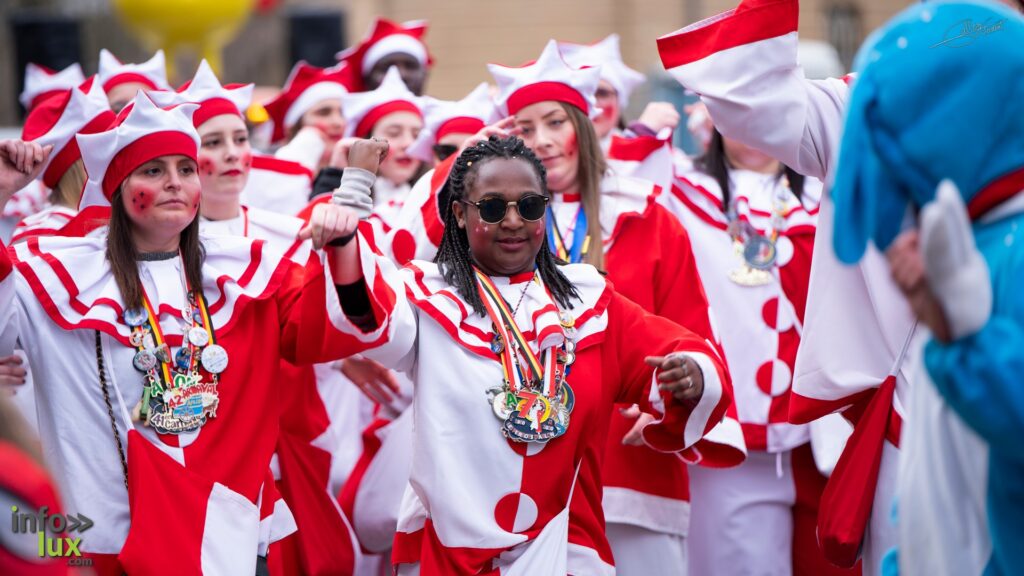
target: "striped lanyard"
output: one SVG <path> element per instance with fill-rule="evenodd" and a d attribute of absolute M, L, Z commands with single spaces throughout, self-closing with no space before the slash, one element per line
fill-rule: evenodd
<path fill-rule="evenodd" d="M 558 391 L 558 371 L 557 354 L 550 348 L 544 352 L 543 360 L 539 359 L 530 346 L 516 322 L 512 311 L 490 278 L 478 269 L 474 267 L 482 300 L 499 338 L 504 344 L 498 352 L 503 369 L 505 380 L 512 394 L 517 395 L 525 389 L 539 389 L 546 398 L 554 398 Z M 536 272 L 531 282 L 536 282 L 547 291 Z"/>
<path fill-rule="evenodd" d="M 561 260 L 571 263 L 578 263 L 582 261 L 588 251 L 591 238 L 587 232 L 588 222 L 585 210 L 582 205 L 578 209 L 576 214 L 571 248 L 566 249 L 565 241 L 559 230 L 554 213 L 550 205 L 547 209 L 547 237 L 550 250 Z"/>
<path fill-rule="evenodd" d="M 183 385 L 182 379 L 198 373 L 200 349 L 217 345 L 205 298 L 200 291 L 192 291 L 182 271 L 182 280 L 186 295 L 182 316 L 187 327 L 184 331 L 181 349 L 172 357 L 169 346 L 160 326 L 157 312 L 143 286 L 142 291 L 143 306 L 146 314 L 145 323 L 134 325 L 130 341 L 140 355 L 152 354 L 156 361 L 146 372 L 146 378 L 140 410 L 140 415 L 144 417 L 148 415 L 151 397 L 160 395 L 169 390 Z M 213 383 L 217 382 L 217 373 L 211 373 Z M 203 326 L 197 326 L 197 321 L 201 321 Z"/>

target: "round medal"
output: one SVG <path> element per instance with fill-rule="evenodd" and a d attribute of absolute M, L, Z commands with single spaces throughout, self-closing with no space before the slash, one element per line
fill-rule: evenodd
<path fill-rule="evenodd" d="M 575 323 L 575 319 L 569 311 L 560 311 L 559 316 L 560 324 L 565 328 L 570 328 L 574 327 Z"/>
<path fill-rule="evenodd" d="M 141 350 L 136 353 L 133 359 L 133 364 L 135 368 L 141 372 L 147 372 L 154 368 L 157 364 L 157 358 L 150 350 Z"/>
<path fill-rule="evenodd" d="M 209 334 L 203 327 L 192 327 L 188 332 L 188 341 L 196 347 L 201 347 L 206 346 L 209 342 Z"/>
<path fill-rule="evenodd" d="M 136 327 L 144 325 L 148 319 L 148 314 L 144 308 L 134 308 L 125 310 L 123 314 L 123 318 L 126 324 L 132 327 Z"/>
<path fill-rule="evenodd" d="M 129 337 L 129 341 L 132 346 L 137 348 L 143 345 L 145 332 L 144 331 L 136 330 L 135 329 Z"/>
<path fill-rule="evenodd" d="M 222 372 L 226 369 L 228 362 L 228 353 L 221 345 L 213 344 L 202 349 L 200 358 L 203 368 L 212 374 L 218 374 Z"/>
<path fill-rule="evenodd" d="M 175 363 L 177 370 L 184 371 L 189 368 L 191 361 L 191 355 L 186 347 L 180 347 L 175 354 Z"/>
<path fill-rule="evenodd" d="M 751 235 L 744 244 L 743 253 L 744 259 L 749 266 L 758 270 L 769 270 L 774 265 L 776 258 L 776 248 L 774 242 L 760 235 Z"/>

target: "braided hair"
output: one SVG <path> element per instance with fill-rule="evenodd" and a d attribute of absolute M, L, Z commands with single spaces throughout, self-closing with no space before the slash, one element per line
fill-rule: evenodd
<path fill-rule="evenodd" d="M 496 158 L 514 159 L 526 162 L 535 170 L 543 195 L 549 196 L 546 184 L 546 170 L 534 153 L 519 138 L 512 136 L 503 138 L 492 134 L 488 139 L 466 149 L 456 160 L 445 185 L 439 194 L 439 202 L 444 218 L 444 231 L 435 260 L 444 279 L 483 317 L 487 313 L 479 294 L 466 230 L 459 227 L 451 203 L 465 199 L 474 182 L 478 170 L 483 163 Z M 557 259 L 547 247 L 546 235 L 535 259 L 536 268 L 545 284 L 558 304 L 564 308 L 571 308 L 570 298 L 580 299 L 578 291 L 558 267 L 566 263 Z"/>

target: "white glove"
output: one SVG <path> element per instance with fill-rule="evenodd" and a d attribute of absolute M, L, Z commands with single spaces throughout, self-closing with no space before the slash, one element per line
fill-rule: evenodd
<path fill-rule="evenodd" d="M 987 322 L 992 310 L 992 289 L 988 266 L 976 247 L 966 207 L 955 184 L 949 180 L 943 180 L 938 186 L 935 199 L 924 206 L 921 213 L 920 242 L 928 283 L 944 312 L 953 340 L 959 339 L 979 331 Z"/>
<path fill-rule="evenodd" d="M 373 173 L 361 168 L 345 167 L 340 186 L 332 192 L 332 203 L 346 207 L 354 211 L 360 220 L 368 218 L 373 210 L 372 188 L 376 177 Z"/>

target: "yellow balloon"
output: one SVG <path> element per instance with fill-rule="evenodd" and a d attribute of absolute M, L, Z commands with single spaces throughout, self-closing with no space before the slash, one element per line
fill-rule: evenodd
<path fill-rule="evenodd" d="M 254 5 L 254 0 L 113 0 L 114 9 L 125 25 L 151 50 L 164 49 L 167 54 L 168 76 L 174 78 L 173 68 L 176 54 L 179 49 L 186 47 L 198 49 L 218 74 L 221 70 L 221 50 L 235 35 L 240 27 L 246 20 Z"/>

